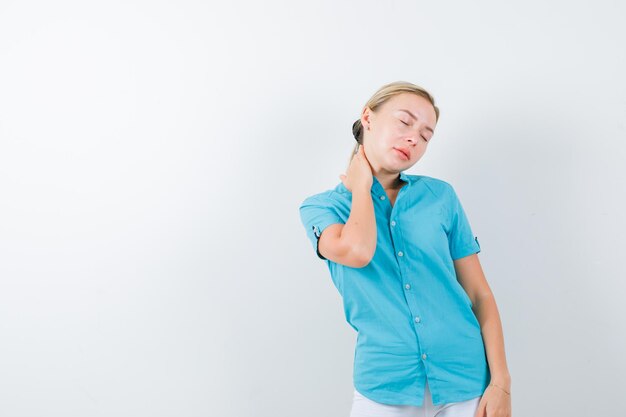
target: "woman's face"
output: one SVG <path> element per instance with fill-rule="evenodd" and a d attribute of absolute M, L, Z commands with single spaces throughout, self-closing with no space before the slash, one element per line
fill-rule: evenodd
<path fill-rule="evenodd" d="M 375 113 L 368 108 L 364 109 L 361 120 L 368 139 L 364 141 L 365 152 L 370 163 L 376 171 L 383 170 L 395 173 L 406 170 L 415 164 L 423 155 L 434 133 L 436 122 L 436 114 L 432 105 L 427 99 L 412 93 L 402 93 L 394 96 L 378 108 Z M 365 127 L 369 124 L 370 130 Z"/>

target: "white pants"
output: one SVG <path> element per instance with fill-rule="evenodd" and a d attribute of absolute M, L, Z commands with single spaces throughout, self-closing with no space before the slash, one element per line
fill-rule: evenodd
<path fill-rule="evenodd" d="M 425 399 L 422 407 L 410 405 L 389 405 L 376 402 L 364 396 L 355 389 L 353 402 L 350 417 L 474 417 L 482 396 L 462 402 L 455 402 L 438 405 L 433 405 L 429 388 L 427 382 L 425 390 Z"/>

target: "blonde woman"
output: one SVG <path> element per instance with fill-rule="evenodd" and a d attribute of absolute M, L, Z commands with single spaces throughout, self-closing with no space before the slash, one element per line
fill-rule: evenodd
<path fill-rule="evenodd" d="M 353 134 L 357 142 L 346 173 L 339 176 L 342 181 L 333 188 L 307 197 L 300 206 L 300 217 L 317 256 L 326 262 L 334 284 L 342 296 L 346 320 L 357 333 L 353 374 L 354 392 L 351 417 L 418 417 L 511 417 L 510 378 L 506 362 L 502 329 L 497 306 L 478 259 L 480 248 L 455 189 L 446 181 L 429 176 L 404 173 L 422 157 L 433 137 L 440 112 L 432 96 L 424 88 L 408 82 L 394 82 L 381 87 L 364 106 L 360 118 L 353 124 Z"/>

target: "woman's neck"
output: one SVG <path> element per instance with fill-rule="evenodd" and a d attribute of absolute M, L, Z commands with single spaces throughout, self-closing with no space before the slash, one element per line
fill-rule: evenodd
<path fill-rule="evenodd" d="M 382 179 L 377 176 L 378 181 L 379 181 L 385 190 L 394 190 L 400 188 L 405 184 L 404 181 L 400 180 L 398 174 L 398 176 L 386 179 Z"/>

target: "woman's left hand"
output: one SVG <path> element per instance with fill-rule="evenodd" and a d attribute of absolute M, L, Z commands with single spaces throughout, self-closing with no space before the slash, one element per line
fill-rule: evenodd
<path fill-rule="evenodd" d="M 511 417 L 511 396 L 499 387 L 492 385 L 488 385 L 483 394 L 474 417 Z"/>

